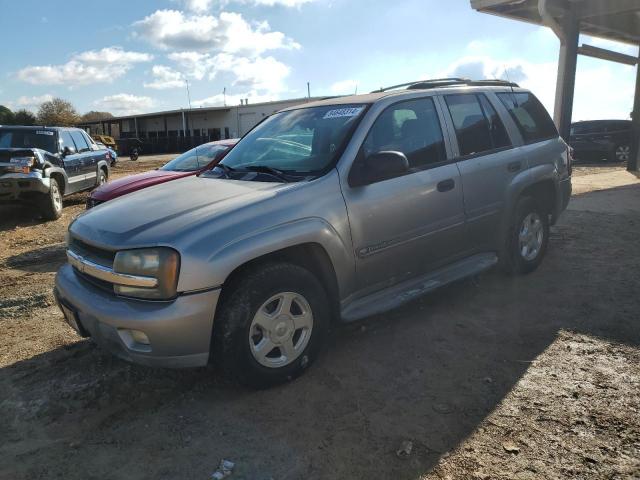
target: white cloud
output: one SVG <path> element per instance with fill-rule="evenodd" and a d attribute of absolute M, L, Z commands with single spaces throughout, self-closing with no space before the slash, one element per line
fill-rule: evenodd
<path fill-rule="evenodd" d="M 190 51 L 184 52 L 175 52 L 168 55 L 169 59 L 175 62 L 186 75 L 197 80 L 202 80 L 212 67 L 213 58 L 209 54 Z"/>
<path fill-rule="evenodd" d="M 10 102 L 9 106 L 12 108 L 32 110 L 37 110 L 41 104 L 45 102 L 50 101 L 54 98 L 52 94 L 46 94 L 38 96 L 22 96 L 18 98 L 15 102 Z"/>
<path fill-rule="evenodd" d="M 298 8 L 304 4 L 310 3 L 316 0 L 234 0 L 183 0 L 183 3 L 186 9 L 193 12 L 201 14 L 211 10 L 213 6 L 224 7 L 231 3 L 247 4 L 259 6 L 281 6 L 294 8 Z"/>
<path fill-rule="evenodd" d="M 226 94 L 226 105 L 239 105 L 241 100 L 248 99 L 250 104 L 264 102 L 273 101 L 278 99 L 278 95 L 260 94 L 254 91 L 250 91 L 243 94 Z M 221 93 L 216 95 L 192 102 L 193 107 L 198 108 L 202 107 L 223 106 L 225 103 L 225 96 Z"/>
<path fill-rule="evenodd" d="M 353 94 L 357 88 L 358 84 L 358 81 L 348 79 L 348 80 L 339 81 L 331 85 L 330 89 L 332 93 L 339 95 L 349 94 Z"/>
<path fill-rule="evenodd" d="M 184 3 L 186 8 L 190 11 L 197 13 L 203 13 L 209 11 L 214 3 L 215 0 L 185 0 Z"/>
<path fill-rule="evenodd" d="M 239 13 L 221 12 L 219 16 L 207 15 L 191 15 L 175 10 L 159 10 L 132 25 L 136 30 L 136 35 L 146 40 L 157 48 L 166 49 L 203 52 L 215 50 L 252 56 L 256 56 L 266 51 L 276 49 L 298 49 L 300 45 L 288 38 L 283 33 L 271 31 L 268 23 L 262 22 L 252 26 Z"/>
<path fill-rule="evenodd" d="M 126 51 L 118 47 L 107 47 L 100 50 L 93 50 L 74 55 L 68 63 L 57 65 L 33 66 L 25 67 L 17 72 L 17 77 L 24 82 L 39 85 L 63 85 L 74 86 L 108 82 L 109 83 L 125 74 L 137 63 L 147 62 L 153 59 L 152 55 L 144 53 Z"/>
<path fill-rule="evenodd" d="M 154 78 L 153 82 L 145 83 L 143 87 L 160 90 L 184 87 L 185 83 L 184 76 L 179 72 L 167 66 L 155 65 L 152 69 L 152 75 Z"/>
<path fill-rule="evenodd" d="M 122 115 L 126 115 L 146 112 L 153 107 L 155 103 L 152 98 L 145 96 L 139 96 L 122 93 L 103 97 L 102 99 L 96 100 L 93 104 L 100 110 Z"/>
<path fill-rule="evenodd" d="M 253 90 L 261 90 L 273 93 L 281 92 L 285 89 L 284 80 L 289 74 L 290 70 L 288 66 L 272 57 L 250 59 L 245 57 L 235 57 L 232 55 L 222 53 L 215 56 L 212 62 L 212 68 L 209 74 L 209 78 L 212 79 L 221 72 L 231 72 L 236 77 L 231 85 L 243 87 Z"/>

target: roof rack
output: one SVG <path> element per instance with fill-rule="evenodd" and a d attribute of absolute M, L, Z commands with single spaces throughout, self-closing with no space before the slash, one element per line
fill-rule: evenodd
<path fill-rule="evenodd" d="M 474 80 L 463 78 L 452 77 L 411 82 L 382 88 L 371 93 L 380 93 L 405 87 L 407 90 L 430 89 L 443 87 L 462 86 L 498 86 L 518 88 L 520 86 L 513 82 L 498 79 L 482 80 Z"/>

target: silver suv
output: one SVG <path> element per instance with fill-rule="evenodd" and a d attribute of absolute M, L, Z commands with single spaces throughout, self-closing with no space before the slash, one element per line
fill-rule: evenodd
<path fill-rule="evenodd" d="M 200 367 L 212 362 L 234 378 L 259 388 L 292 379 L 304 371 L 317 356 L 332 320 L 350 322 L 393 308 L 438 287 L 498 265 L 513 273 L 531 273 L 541 263 L 548 245 L 549 227 L 566 207 L 570 196 L 570 152 L 541 103 L 528 91 L 506 82 L 453 80 L 410 83 L 365 95 L 334 98 L 286 109 L 267 118 L 244 137 L 213 171 L 135 192 L 97 207 L 79 217 L 69 226 L 68 262 L 56 275 L 56 296 L 69 324 L 122 358 L 142 364 L 171 367 Z"/>

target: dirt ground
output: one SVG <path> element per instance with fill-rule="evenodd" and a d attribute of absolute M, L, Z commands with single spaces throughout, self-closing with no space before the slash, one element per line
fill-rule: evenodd
<path fill-rule="evenodd" d="M 548 255 L 539 271 L 524 277 L 507 277 L 496 270 L 450 286 L 394 311 L 356 324 L 334 328 L 322 357 L 303 377 L 286 386 L 256 393 L 221 381 L 208 369 L 177 371 L 151 369 L 124 363 L 75 335 L 64 323 L 51 295 L 54 273 L 64 260 L 64 233 L 70 220 L 84 209 L 85 193 L 67 199 L 61 220 L 44 224 L 28 209 L 0 207 L 0 479 L 208 479 L 223 458 L 237 463 L 230 479 L 463 479 L 640 478 L 640 256 L 635 249 L 640 235 L 640 181 L 617 166 L 577 166 L 574 181 L 578 194 L 552 233 Z M 145 158 L 136 164 L 124 160 L 114 171 L 114 177 L 155 167 L 167 158 Z M 400 459 L 396 452 L 404 442 L 411 442 L 411 452 Z"/>

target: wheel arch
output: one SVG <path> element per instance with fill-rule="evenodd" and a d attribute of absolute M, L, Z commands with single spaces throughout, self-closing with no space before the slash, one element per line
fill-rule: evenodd
<path fill-rule="evenodd" d="M 221 296 L 218 308 L 224 304 L 225 299 L 237 286 L 245 275 L 251 270 L 257 269 L 264 265 L 277 262 L 294 264 L 306 269 L 316 276 L 325 289 L 330 305 L 333 320 L 337 320 L 339 316 L 340 299 L 338 278 L 329 254 L 323 246 L 316 242 L 308 242 L 287 247 L 264 254 L 251 259 L 236 267 L 227 277 L 222 287 Z"/>

